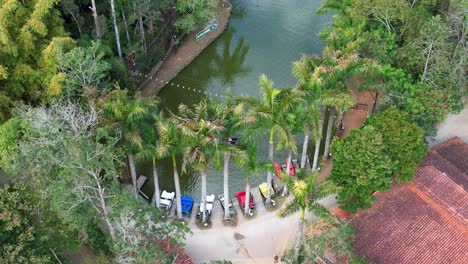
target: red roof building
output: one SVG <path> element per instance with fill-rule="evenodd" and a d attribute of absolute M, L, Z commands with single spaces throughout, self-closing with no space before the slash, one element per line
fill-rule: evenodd
<path fill-rule="evenodd" d="M 394 264 L 406 263 L 411 264 L 459 264 L 468 264 L 468 145 L 458 138 L 454 138 L 431 149 L 423 160 L 412 181 L 404 184 L 394 184 L 390 191 L 376 193 L 376 201 L 371 208 L 359 212 L 351 221 L 356 230 L 356 237 L 353 244 L 357 253 L 371 263 Z"/>

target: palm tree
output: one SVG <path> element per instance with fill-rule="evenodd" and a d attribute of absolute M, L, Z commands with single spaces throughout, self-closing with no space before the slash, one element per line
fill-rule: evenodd
<path fill-rule="evenodd" d="M 185 171 L 190 164 L 196 170 L 201 172 L 201 209 L 203 216 L 203 223 L 207 223 L 206 206 L 206 182 L 207 172 L 210 160 L 213 156 L 220 144 L 219 139 L 221 133 L 224 129 L 223 120 L 218 119 L 223 109 L 214 100 L 206 99 L 194 106 L 194 109 L 190 109 L 185 105 L 179 105 L 179 115 L 172 115 L 175 119 L 186 144 L 183 153 L 184 157 L 182 166 Z"/>
<path fill-rule="evenodd" d="M 103 105 L 106 120 L 105 121 L 105 126 L 113 130 L 114 132 L 122 137 L 123 148 L 127 155 L 135 195 L 138 195 L 135 160 L 134 155 L 143 148 L 144 140 L 144 130 L 149 131 L 151 130 L 149 122 L 152 115 L 156 112 L 158 101 L 156 98 L 142 98 L 138 97 L 132 98 L 127 96 L 126 91 L 120 90 L 116 90 L 110 93 L 109 93 Z"/>
<path fill-rule="evenodd" d="M 355 104 L 355 99 L 348 88 L 346 86 L 346 82 L 353 77 L 360 76 L 366 77 L 379 75 L 380 67 L 376 61 L 368 59 L 360 59 L 358 54 L 353 50 L 334 50 L 327 47 L 324 51 L 323 64 L 318 68 L 320 79 L 321 77 L 324 89 L 322 89 L 322 99 L 323 105 L 330 107 L 329 119 L 326 136 L 325 149 L 323 157 L 326 158 L 328 157 L 335 111 L 338 109 L 341 111 L 345 111 Z"/>
<path fill-rule="evenodd" d="M 214 156 L 215 161 L 218 168 L 222 166 L 223 167 L 223 171 L 224 201 L 224 208 L 229 208 L 229 165 L 230 157 L 235 157 L 235 160 L 239 161 L 245 158 L 245 153 L 227 139 L 236 136 L 239 128 L 237 125 L 242 116 L 243 108 L 243 104 L 236 104 L 232 98 L 228 98 L 227 103 L 218 114 L 222 114 L 216 118 L 223 122 L 224 129 L 221 133 L 222 139 Z M 230 217 L 229 210 L 225 209 L 224 212 L 224 216 L 226 220 Z"/>
<path fill-rule="evenodd" d="M 322 108 L 320 97 L 321 89 L 321 79 L 313 72 L 321 62 L 321 59 L 317 57 L 303 55 L 299 61 L 293 62 L 292 69 L 292 73 L 295 77 L 297 81 L 296 90 L 304 100 L 304 106 L 299 105 L 296 110 L 296 114 L 298 117 L 302 117 L 302 122 L 304 129 L 304 139 L 301 158 L 301 168 L 304 168 L 306 164 L 308 144 L 310 136 L 313 135 L 313 138 L 316 144 L 314 159 L 315 163 L 318 158 L 318 154 L 321 137 L 321 127 L 320 123 L 321 117 L 321 113 L 320 109 Z"/>
<path fill-rule="evenodd" d="M 160 117 L 156 119 L 155 126 L 160 136 L 156 151 L 161 158 L 169 157 L 172 161 L 174 183 L 176 195 L 176 209 L 178 219 L 182 219 L 181 194 L 180 181 L 179 176 L 176 157 L 183 153 L 184 147 L 184 141 L 180 132 L 177 126 L 176 121 L 170 118 L 164 118 Z"/>
<path fill-rule="evenodd" d="M 239 97 L 239 100 L 249 106 L 250 108 L 247 114 L 239 123 L 239 125 L 246 127 L 240 139 L 244 143 L 248 142 L 252 143 L 257 141 L 260 135 L 261 135 L 267 131 L 269 132 L 268 144 L 268 159 L 273 164 L 274 144 L 275 135 L 280 138 L 287 138 L 292 134 L 284 119 L 283 121 L 284 114 L 292 108 L 294 103 L 300 102 L 301 100 L 296 93 L 288 93 L 281 97 L 279 96 L 282 91 L 278 89 L 273 89 L 273 82 L 268 79 L 265 75 L 261 75 L 259 81 L 260 83 L 261 95 L 260 99 L 248 96 Z M 272 173 L 270 169 L 267 173 L 267 185 L 271 187 L 272 179 Z M 266 205 L 271 205 L 271 197 L 270 188 L 267 189 Z"/>
<path fill-rule="evenodd" d="M 162 142 L 158 139 L 154 138 L 152 144 L 148 144 L 144 146 L 143 150 L 136 154 L 136 159 L 141 161 L 152 160 L 152 171 L 154 183 L 154 194 L 152 198 L 151 204 L 155 205 L 156 207 L 160 207 L 160 195 L 159 180 L 157 172 L 157 167 L 156 160 L 163 158 L 159 150 L 160 150 L 159 145 Z M 155 131 L 152 132 L 153 136 L 156 135 Z M 160 119 L 163 116 L 159 116 Z"/>
<path fill-rule="evenodd" d="M 324 97 L 323 101 L 323 105 L 331 107 L 330 108 L 327 130 L 325 145 L 324 156 L 323 154 L 324 159 L 328 158 L 331 139 L 332 130 L 334 122 L 334 115 L 337 108 L 340 112 L 340 117 L 343 112 L 349 109 L 355 105 L 356 101 L 355 97 L 350 94 L 350 92 L 342 92 L 333 90 L 329 90 L 322 96 Z"/>
<path fill-rule="evenodd" d="M 245 189 L 246 197 L 244 211 L 244 215 L 248 215 L 249 211 L 250 195 L 250 179 L 252 175 L 263 172 L 266 170 L 272 170 L 272 164 L 268 162 L 258 162 L 258 158 L 257 147 L 255 144 L 249 144 L 246 149 L 246 157 L 238 162 L 246 174 L 246 185 Z"/>
<path fill-rule="evenodd" d="M 300 211 L 297 236 L 294 249 L 294 258 L 297 260 L 302 243 L 304 234 L 304 229 L 305 211 L 307 210 L 312 212 L 318 217 L 326 217 L 330 214 L 325 207 L 318 203 L 319 200 L 334 193 L 336 189 L 329 180 L 322 183 L 317 183 L 317 172 L 310 172 L 306 170 L 301 170 L 294 178 L 286 176 L 287 183 L 290 187 L 294 195 L 294 199 L 283 207 L 278 215 L 281 217 L 285 217 Z"/>

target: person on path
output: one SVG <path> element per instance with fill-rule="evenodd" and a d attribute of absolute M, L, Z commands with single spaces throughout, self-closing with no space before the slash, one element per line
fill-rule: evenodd
<path fill-rule="evenodd" d="M 274 258 L 274 263 L 278 263 L 278 259 L 279 259 L 278 255 L 275 255 Z"/>

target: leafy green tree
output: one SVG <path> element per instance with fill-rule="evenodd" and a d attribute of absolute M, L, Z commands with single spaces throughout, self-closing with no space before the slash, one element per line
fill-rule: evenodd
<path fill-rule="evenodd" d="M 105 55 L 103 51 L 100 42 L 93 41 L 89 47 L 77 47 L 66 53 L 59 53 L 58 59 L 59 63 L 59 72 L 63 74 L 63 86 L 61 94 L 67 98 L 73 98 L 88 97 L 96 94 L 103 95 L 110 91 L 111 86 L 108 82 L 108 79 L 110 67 L 109 63 L 104 60 Z"/>
<path fill-rule="evenodd" d="M 82 110 L 78 104 L 54 104 L 49 108 L 27 109 L 20 112 L 20 117 L 25 119 L 30 129 L 21 141 L 19 153 L 20 161 L 14 164 L 13 175 L 27 180 L 26 182 L 42 194 L 40 198 L 36 200 L 40 203 L 47 203 L 52 211 L 71 229 L 80 233 L 82 241 L 86 242 L 89 226 L 98 223 L 110 249 L 115 254 L 117 263 L 144 263 L 153 258 L 165 259 L 165 252 L 154 243 L 158 240 L 168 240 L 180 245 L 188 229 L 182 223 L 166 219 L 163 214 L 153 207 L 145 205 L 113 179 L 117 172 L 116 168 L 122 165 L 118 162 L 124 157 L 116 149 L 117 138 L 110 137 L 103 128 L 97 128 L 98 122 L 103 118 L 94 109 Z"/>
<path fill-rule="evenodd" d="M 1 59 L 0 66 L 0 122 L 3 122 L 10 117 L 10 111 L 17 101 L 25 99 L 29 103 L 37 103 L 44 99 L 44 93 L 53 83 L 53 78 L 57 73 L 55 56 L 51 56 L 49 51 L 58 46 L 74 46 L 74 41 L 66 36 L 59 13 L 54 7 L 56 0 L 34 0 L 30 1 L 2 0 L 0 4 L 0 55 Z"/>
<path fill-rule="evenodd" d="M 19 143 L 21 138 L 26 131 L 26 124 L 19 118 L 14 117 L 10 119 L 6 122 L 0 126 L 0 167 L 6 169 L 9 167 L 9 162 L 7 162 L 11 159 L 7 157 L 10 155 L 12 155 L 17 152 Z"/>
<path fill-rule="evenodd" d="M 44 212 L 37 204 L 38 194 L 32 189 L 22 182 L 16 182 L 11 185 L 7 185 L 0 189 L 0 261 L 3 263 L 48 263 L 55 261 L 54 255 L 61 253 L 69 244 L 68 239 L 59 233 L 66 234 L 65 230 L 58 230 L 54 224 L 58 221 L 49 221 L 48 214 Z M 60 244 L 55 243 L 53 239 L 61 239 Z M 59 227 L 66 228 L 64 225 Z M 37 213 L 41 213 L 42 217 Z"/>
<path fill-rule="evenodd" d="M 366 125 L 369 125 L 377 129 L 382 135 L 385 147 L 385 153 L 392 159 L 392 170 L 397 182 L 405 182 L 411 180 L 421 160 L 428 150 L 424 141 L 424 133 L 422 129 L 413 123 L 409 121 L 407 113 L 399 111 L 394 108 L 388 108 L 388 109 L 380 113 L 370 116 L 366 121 Z"/>
<path fill-rule="evenodd" d="M 356 0 L 354 3 L 354 11 L 366 16 L 370 19 L 375 21 L 384 25 L 388 32 L 395 32 L 395 28 L 405 23 L 409 8 L 408 7 L 408 3 L 404 0 Z"/>
<path fill-rule="evenodd" d="M 219 2 L 218 0 L 203 0 L 199 1 L 185 0 L 179 0 L 176 4 L 177 14 L 178 12 L 178 18 L 176 22 L 176 27 L 180 30 L 187 33 L 194 31 L 198 27 L 214 19 L 215 15 L 215 10 Z"/>
<path fill-rule="evenodd" d="M 333 164 L 333 168 L 329 179 L 340 188 L 337 199 L 340 206 L 349 211 L 354 212 L 359 208 L 366 208 L 370 206 L 375 199 L 372 194 L 375 191 L 381 191 L 388 190 L 391 184 L 392 162 L 388 153 L 386 153 L 386 146 L 382 134 L 374 127 L 368 125 L 361 129 L 357 130 L 351 130 L 350 134 L 347 138 L 340 140 L 335 140 L 332 144 L 332 150 L 334 154 Z"/>
<path fill-rule="evenodd" d="M 315 214 L 318 217 L 329 217 L 329 213 L 325 207 L 318 203 L 319 200 L 335 192 L 336 190 L 333 184 L 329 181 L 321 183 L 317 183 L 317 172 L 310 172 L 306 170 L 302 170 L 293 178 L 290 176 L 286 176 L 287 185 L 289 185 L 294 195 L 294 199 L 284 206 L 278 215 L 282 218 L 300 211 L 300 216 L 298 226 L 298 232 L 294 248 L 294 259 L 297 260 L 299 256 L 299 252 L 302 246 L 304 234 L 304 229 L 305 211 L 308 210 Z"/>
<path fill-rule="evenodd" d="M 330 217 L 328 218 L 322 218 L 313 222 L 308 228 L 310 230 L 306 238 L 303 251 L 301 252 L 302 262 L 305 263 L 311 263 L 315 262 L 317 258 L 326 258 L 327 254 L 331 254 L 347 263 L 356 264 L 366 263 L 365 261 L 356 255 L 352 246 L 355 232 L 352 226 L 334 217 Z"/>

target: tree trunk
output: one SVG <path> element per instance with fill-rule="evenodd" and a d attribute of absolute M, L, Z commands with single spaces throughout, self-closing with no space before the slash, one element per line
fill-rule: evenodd
<path fill-rule="evenodd" d="M 122 11 L 121 13 L 125 28 L 126 36 L 129 47 L 131 46 L 131 41 L 129 33 L 128 26 L 126 19 L 125 13 Z"/>
<path fill-rule="evenodd" d="M 273 143 L 274 137 L 274 132 L 272 128 L 270 131 L 269 145 L 268 148 L 268 157 L 270 164 L 273 164 L 274 148 L 274 141 Z M 270 170 L 268 170 L 267 175 L 267 191 L 266 193 L 267 195 L 265 203 L 267 206 L 271 205 L 271 197 L 270 188 L 268 188 L 268 186 L 272 186 L 272 174 Z"/>
<path fill-rule="evenodd" d="M 421 79 L 424 81 L 426 77 L 428 69 L 429 61 L 431 57 L 432 52 L 433 42 L 431 42 L 429 47 L 429 51 L 427 56 L 424 69 Z"/>
<path fill-rule="evenodd" d="M 224 153 L 224 167 L 223 165 L 224 173 L 224 208 L 225 208 L 224 212 L 224 216 L 226 220 L 230 217 L 229 208 L 229 190 L 228 186 L 229 182 L 229 155 L 228 153 Z"/>
<path fill-rule="evenodd" d="M 315 147 L 313 163 L 312 167 L 312 171 L 314 171 L 317 169 L 319 154 L 322 134 L 323 128 L 323 122 L 325 114 L 325 110 L 322 106 L 321 113 L 319 123 L 319 135 L 317 135 L 317 137 Z"/>
<path fill-rule="evenodd" d="M 300 219 L 298 225 L 298 231 L 294 248 L 294 257 L 295 261 L 297 261 L 299 256 L 299 252 L 302 245 L 302 243 L 304 232 L 304 220 L 305 212 L 304 208 L 301 208 Z"/>
<path fill-rule="evenodd" d="M 202 196 L 201 201 L 201 206 L 203 217 L 202 219 L 203 223 L 206 223 L 207 219 L 206 208 L 206 204 L 207 188 L 206 183 L 207 171 L 205 170 L 204 169 L 201 173 L 201 192 Z"/>
<path fill-rule="evenodd" d="M 120 40 L 120 36 L 118 27 L 116 19 L 115 10 L 115 5 L 114 0 L 110 0 L 111 6 L 111 11 L 113 22 L 115 32 L 116 42 L 119 58 L 122 59 L 122 54 Z"/>
<path fill-rule="evenodd" d="M 95 29 L 97 38 L 101 38 L 101 32 L 99 24 L 98 16 L 96 7 L 95 0 L 91 0 L 92 7 L 90 9 L 92 10 L 93 14 L 92 14 L 94 21 L 95 25 Z"/>
<path fill-rule="evenodd" d="M 147 49 L 145 37 L 144 25 L 143 22 L 141 10 L 141 6 L 138 7 L 139 11 L 139 25 L 141 37 L 142 46 L 145 53 L 145 54 L 147 53 Z"/>
<path fill-rule="evenodd" d="M 315 171 L 317 169 L 319 153 L 321 140 L 321 137 L 318 137 L 316 141 L 314 156 L 313 162 L 312 171 Z"/>
<path fill-rule="evenodd" d="M 173 154 L 172 158 L 173 160 L 173 164 L 174 182 L 176 194 L 176 210 L 178 219 L 180 219 L 182 218 L 182 214 L 181 197 L 180 182 L 175 157 Z"/>
<path fill-rule="evenodd" d="M 286 166 L 286 173 L 288 176 L 289 177 L 291 176 L 290 172 L 290 168 L 292 163 L 291 158 L 292 160 L 292 154 L 290 149 L 288 153 L 288 158 Z M 283 190 L 282 195 L 283 196 L 287 195 L 288 191 L 287 185 L 285 180 L 284 182 L 284 186 Z"/>
<path fill-rule="evenodd" d="M 334 119 L 334 115 L 336 110 L 335 107 L 331 107 L 330 110 L 326 137 L 324 154 L 323 155 L 324 159 L 327 159 L 329 154 L 329 150 L 331 141 L 332 132 Z"/>
<path fill-rule="evenodd" d="M 134 155 L 132 154 L 128 154 L 128 160 L 130 169 L 130 173 L 132 180 L 134 193 L 136 197 L 138 194 L 138 190 L 136 172 L 135 164 L 134 159 Z"/>
<path fill-rule="evenodd" d="M 113 242 L 117 241 L 116 240 L 116 237 L 114 228 L 109 218 L 109 215 L 104 194 L 105 190 L 104 186 L 101 186 L 100 179 L 99 175 L 96 173 L 92 173 L 92 175 L 96 183 L 99 202 L 99 207 L 101 208 L 103 215 L 103 217 L 102 217 L 106 224 L 109 230 L 109 233 Z"/>
<path fill-rule="evenodd" d="M 152 201 L 152 205 L 153 204 L 157 207 L 161 206 L 160 205 L 160 194 L 159 181 L 157 171 L 156 162 L 154 158 L 152 161 L 153 163 L 152 165 L 154 184 L 154 193 Z"/>
<path fill-rule="evenodd" d="M 305 128 L 304 135 L 304 140 L 302 153 L 301 160 L 301 169 L 304 169 L 306 165 L 307 153 L 308 146 L 310 135 L 310 129 L 308 126 Z"/>
<path fill-rule="evenodd" d="M 245 201 L 244 214 L 247 215 L 249 214 L 250 205 L 249 207 L 250 201 L 250 176 L 248 176 L 246 180 L 246 187 L 245 191 L 246 195 Z"/>

